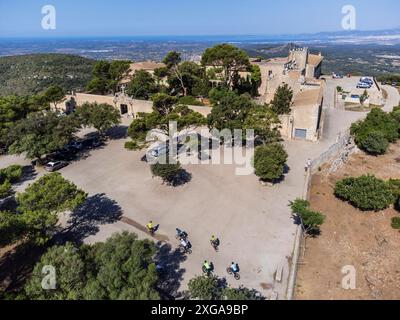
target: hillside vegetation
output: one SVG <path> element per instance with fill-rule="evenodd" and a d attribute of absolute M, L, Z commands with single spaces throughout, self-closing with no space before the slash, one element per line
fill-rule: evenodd
<path fill-rule="evenodd" d="M 90 79 L 94 62 L 93 60 L 77 56 L 61 54 L 35 54 L 33 55 L 26 55 L 7 57 L 0 57 L 0 95 L 29 95 L 41 92 L 53 85 L 58 85 L 68 91 L 75 90 L 83 90 Z"/>

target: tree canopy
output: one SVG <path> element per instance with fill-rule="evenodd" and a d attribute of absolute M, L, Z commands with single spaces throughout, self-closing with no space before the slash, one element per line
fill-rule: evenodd
<path fill-rule="evenodd" d="M 264 146 L 260 146 L 256 148 L 254 158 L 254 162 L 255 174 L 263 180 L 268 181 L 273 181 L 281 178 L 285 171 L 286 163 L 288 156 L 282 145 L 278 143 L 272 143 Z"/>
<path fill-rule="evenodd" d="M 234 300 L 238 301 L 239 300 L 243 301 L 248 300 L 262 300 L 263 298 L 260 293 L 253 289 L 249 289 L 242 286 L 238 288 L 232 288 L 227 285 L 226 281 L 215 276 L 211 276 L 211 277 L 203 275 L 204 276 L 198 276 L 190 280 L 188 286 L 190 295 L 192 299 L 207 300 Z"/>
<path fill-rule="evenodd" d="M 92 77 L 91 81 L 87 84 L 86 91 L 93 94 L 100 94 L 115 93 L 119 81 L 123 79 L 127 74 L 129 70 L 131 61 L 115 60 L 111 62 L 105 61 L 99 61 L 94 64 L 93 68 Z"/>
<path fill-rule="evenodd" d="M 271 101 L 271 105 L 272 109 L 275 113 L 279 115 L 288 114 L 291 112 L 291 109 L 293 97 L 293 92 L 291 88 L 286 84 L 282 84 L 284 85 L 279 86 L 276 91 L 273 100 Z"/>
<path fill-rule="evenodd" d="M 87 127 L 91 126 L 98 130 L 100 133 L 104 134 L 106 131 L 119 124 L 121 120 L 121 116 L 119 110 L 108 104 L 84 103 L 83 105 L 77 108 L 75 115 L 79 120 L 82 125 Z"/>
<path fill-rule="evenodd" d="M 144 70 L 139 70 L 135 72 L 132 81 L 128 85 L 126 91 L 128 95 L 136 99 L 149 100 L 153 94 L 155 94 L 158 90 L 155 80 L 151 74 Z"/>
<path fill-rule="evenodd" d="M 159 277 L 153 260 L 156 250 L 155 244 L 147 240 L 138 240 L 136 235 L 125 232 L 121 234 L 115 234 L 104 243 L 97 243 L 91 246 L 85 245 L 75 247 L 69 243 L 64 246 L 51 247 L 42 257 L 35 267 L 31 277 L 25 287 L 26 296 L 31 299 L 62 300 L 68 299 L 75 300 L 83 299 L 88 300 L 159 300 L 159 295 L 155 288 Z M 56 271 L 56 290 L 44 290 L 41 285 L 43 277 L 42 268 L 47 265 L 54 266 Z"/>
<path fill-rule="evenodd" d="M 17 210 L 19 214 L 18 218 L 23 222 L 26 227 L 26 232 L 29 237 L 33 239 L 36 243 L 41 244 L 45 243 L 51 236 L 53 230 L 58 221 L 58 215 L 63 212 L 68 211 L 72 211 L 85 202 L 87 197 L 86 193 L 78 188 L 75 184 L 65 179 L 58 173 L 51 173 L 42 177 L 29 186 L 23 193 L 18 194 L 16 198 L 18 206 Z"/>
<path fill-rule="evenodd" d="M 72 140 L 79 129 L 80 125 L 73 116 L 61 116 L 60 114 L 52 112 L 38 112 L 29 114 L 29 115 L 15 124 L 10 133 L 10 142 L 9 153 L 14 154 L 20 154 L 25 153 L 27 158 L 31 159 L 38 158 L 62 148 L 69 142 Z"/>
<path fill-rule="evenodd" d="M 210 66 L 216 68 L 222 68 L 223 72 L 223 80 L 225 87 L 230 89 L 235 87 L 235 80 L 238 79 L 238 75 L 240 71 L 248 71 L 251 67 L 248 55 L 242 50 L 234 46 L 227 44 L 222 44 L 216 46 L 212 48 L 208 48 L 205 52 L 202 57 L 202 66 Z"/>

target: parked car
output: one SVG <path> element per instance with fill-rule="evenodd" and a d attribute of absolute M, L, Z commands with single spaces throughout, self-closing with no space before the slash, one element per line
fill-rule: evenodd
<path fill-rule="evenodd" d="M 75 159 L 76 157 L 76 153 L 71 150 L 62 149 L 62 150 L 55 152 L 48 157 L 53 161 L 71 161 Z"/>
<path fill-rule="evenodd" d="M 77 141 L 73 141 L 66 145 L 68 146 L 65 147 L 72 149 L 76 149 L 74 150 L 78 151 L 82 150 L 83 146 L 81 142 Z"/>
<path fill-rule="evenodd" d="M 360 82 L 370 84 L 371 86 L 375 83 L 374 82 L 371 78 L 366 77 L 362 77 L 361 79 L 360 77 Z"/>
<path fill-rule="evenodd" d="M 45 168 L 46 171 L 51 172 L 57 171 L 64 167 L 68 165 L 69 163 L 65 161 L 51 161 L 46 164 L 44 168 Z"/>
<path fill-rule="evenodd" d="M 103 145 L 105 143 L 98 137 L 94 137 L 86 139 L 82 142 L 84 148 L 97 148 Z"/>
<path fill-rule="evenodd" d="M 399 84 L 396 82 L 392 82 L 392 86 L 397 87 Z"/>
<path fill-rule="evenodd" d="M 157 145 L 152 147 L 151 149 L 147 151 L 146 156 L 147 160 L 150 162 L 155 161 L 161 157 L 167 155 L 169 151 L 169 147 L 168 143 L 162 143 L 161 144 L 157 144 Z"/>
<path fill-rule="evenodd" d="M 361 82 L 360 81 L 357 85 L 357 88 L 362 89 L 370 89 L 371 87 L 371 85 L 367 83 Z"/>
<path fill-rule="evenodd" d="M 343 75 L 338 73 L 333 73 L 332 77 L 334 78 L 332 79 L 342 79 L 343 77 Z"/>

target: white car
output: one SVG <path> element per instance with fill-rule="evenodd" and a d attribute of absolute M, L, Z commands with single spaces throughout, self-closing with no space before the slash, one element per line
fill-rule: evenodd
<path fill-rule="evenodd" d="M 362 89 L 370 89 L 371 87 L 371 85 L 363 82 L 359 82 L 357 85 L 357 88 Z"/>
<path fill-rule="evenodd" d="M 46 171 L 53 172 L 58 170 L 68 165 L 69 163 L 65 161 L 51 161 L 46 164 L 44 168 Z"/>

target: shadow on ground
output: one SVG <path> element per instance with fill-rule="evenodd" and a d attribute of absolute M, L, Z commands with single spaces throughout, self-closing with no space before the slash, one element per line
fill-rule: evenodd
<path fill-rule="evenodd" d="M 110 130 L 107 131 L 107 136 L 112 140 L 117 140 L 126 138 L 127 136 L 128 127 L 120 125 L 110 129 Z"/>
<path fill-rule="evenodd" d="M 16 245 L 15 248 L 2 255 L 0 259 L 0 293 L 2 289 L 6 292 L 17 292 L 23 288 L 27 279 L 30 275 L 34 267 L 39 260 L 43 253 L 47 250 L 46 246 L 41 247 L 32 245 L 28 243 L 23 243 L 19 245 Z"/>
<path fill-rule="evenodd" d="M 155 258 L 157 265 L 161 267 L 160 278 L 158 289 L 163 298 L 170 299 L 177 299 L 182 298 L 183 293 L 179 292 L 180 283 L 183 277 L 185 270 L 179 266 L 188 258 L 180 252 L 178 248 L 174 248 L 169 244 L 159 242 L 157 245 L 159 249 L 157 254 Z"/>
<path fill-rule="evenodd" d="M 73 212 L 72 212 L 68 221 L 68 227 L 61 232 L 61 239 L 64 241 L 71 241 L 77 243 L 82 243 L 84 239 L 99 232 L 99 226 L 101 225 L 114 223 L 122 218 L 122 210 L 116 201 L 110 199 L 103 194 L 97 194 L 87 199 L 87 201 Z"/>

